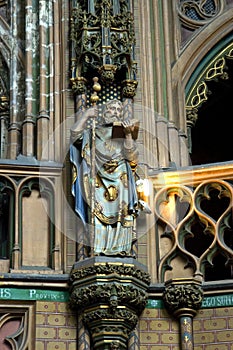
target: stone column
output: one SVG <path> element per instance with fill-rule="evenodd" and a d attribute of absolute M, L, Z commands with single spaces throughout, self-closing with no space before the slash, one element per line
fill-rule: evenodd
<path fill-rule="evenodd" d="M 170 313 L 179 320 L 180 326 L 180 350 L 194 350 L 193 331 L 193 318 L 201 306 L 203 298 L 203 292 L 200 281 L 195 279 L 175 279 L 169 281 L 165 283 L 165 289 L 163 297 L 164 304 L 168 311 Z"/>
<path fill-rule="evenodd" d="M 20 14 L 20 10 L 23 11 L 18 0 L 12 0 L 11 2 L 10 11 L 11 21 L 10 38 L 9 42 L 10 42 L 11 65 L 10 70 L 10 99 L 9 97 L 10 105 L 10 121 L 8 129 L 8 133 L 7 158 L 12 159 L 16 159 L 20 151 L 21 131 L 21 126 L 19 120 L 20 120 L 19 116 L 23 108 L 22 103 L 22 90 L 21 86 L 22 82 L 22 74 L 19 73 L 23 70 L 21 63 L 19 59 L 21 52 L 18 43 L 18 38 L 20 27 L 19 22 Z"/>
<path fill-rule="evenodd" d="M 22 155 L 29 157 L 33 157 L 35 152 L 34 146 L 35 144 L 34 134 L 35 122 L 35 118 L 37 113 L 38 93 L 37 95 L 38 84 L 36 80 L 36 73 L 35 68 L 37 65 L 38 55 L 37 38 L 38 40 L 37 15 L 36 17 L 37 8 L 32 0 L 27 0 L 25 6 L 25 20 L 26 26 L 25 37 L 26 37 L 25 44 L 25 64 L 26 68 L 25 79 L 25 113 L 24 120 L 22 126 Z"/>

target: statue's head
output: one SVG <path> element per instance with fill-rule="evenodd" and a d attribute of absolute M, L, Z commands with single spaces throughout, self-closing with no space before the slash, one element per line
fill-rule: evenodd
<path fill-rule="evenodd" d="M 107 123 L 111 123 L 117 121 L 123 120 L 123 107 L 122 102 L 116 99 L 114 99 L 109 101 L 105 104 L 105 108 L 103 112 L 103 118 L 106 124 Z"/>

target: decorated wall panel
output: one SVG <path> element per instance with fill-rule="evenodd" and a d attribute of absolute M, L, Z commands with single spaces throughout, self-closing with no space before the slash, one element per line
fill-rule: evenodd
<path fill-rule="evenodd" d="M 41 192 L 37 189 L 28 189 L 29 193 L 23 195 L 22 200 L 22 266 L 37 266 L 46 267 L 50 265 L 50 235 L 49 218 L 47 214 L 48 212 L 48 206 L 49 204 L 47 200 L 41 198 Z M 32 215 L 34 219 L 33 221 L 28 219 Z M 38 246 L 41 248 L 38 252 Z"/>
<path fill-rule="evenodd" d="M 220 303 L 218 307 L 204 307 L 200 309 L 194 320 L 193 328 L 194 330 L 193 348 L 200 350 L 211 350 L 216 348 L 221 349 L 228 350 L 233 338 L 233 327 L 232 320 L 233 308 L 229 305 L 221 308 Z M 179 336 L 179 325 L 177 321 L 170 318 L 170 316 L 157 300 L 157 306 L 153 306 L 153 300 L 151 300 L 151 304 L 145 309 L 140 322 L 140 330 L 139 334 L 140 348 L 148 350 L 155 347 L 159 349 L 168 350 L 173 349 L 178 350 L 181 348 Z M 211 299 L 213 305 L 219 301 L 223 300 L 225 296 L 213 296 L 206 299 L 208 303 Z"/>
<path fill-rule="evenodd" d="M 0 179 L 0 223 L 1 233 L 0 250 L 1 254 L 0 259 L 1 272 L 21 272 L 26 268 L 24 272 L 28 272 L 34 269 L 39 269 L 41 273 L 45 272 L 52 273 L 55 268 L 57 272 L 61 272 L 61 261 L 59 245 L 60 238 L 57 234 L 55 227 L 55 215 L 54 186 L 53 182 L 47 179 L 30 176 L 23 180 L 16 175 L 11 177 L 2 175 Z"/>

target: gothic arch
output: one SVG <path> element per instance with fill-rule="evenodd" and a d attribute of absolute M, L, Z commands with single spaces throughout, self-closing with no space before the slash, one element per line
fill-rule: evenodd
<path fill-rule="evenodd" d="M 174 65 L 172 69 L 172 73 L 174 85 L 174 90 L 178 97 L 177 102 L 177 112 L 178 118 L 177 123 L 179 128 L 184 131 L 187 136 L 190 130 L 187 126 L 191 126 L 187 122 L 187 112 L 186 107 L 187 97 L 192 87 L 205 69 L 215 57 L 231 43 L 233 39 L 232 25 L 233 7 L 215 18 L 213 21 L 196 32 L 190 41 L 183 47 L 179 57 Z M 191 146 L 189 143 L 189 151 Z"/>
<path fill-rule="evenodd" d="M 177 113 L 179 116 L 178 126 L 185 131 L 186 127 L 185 118 L 185 90 L 187 85 L 193 74 L 204 60 L 205 58 L 215 45 L 230 34 L 232 30 L 233 7 L 220 16 L 215 18 L 210 24 L 205 26 L 199 31 L 196 34 L 182 49 L 177 60 L 172 68 L 172 72 L 173 86 L 174 90 L 178 96 L 178 108 Z"/>
<path fill-rule="evenodd" d="M 229 35 L 232 31 L 232 27 L 233 7 L 220 16 L 215 19 L 208 25 L 204 27 L 201 31 L 197 33 L 195 37 L 183 47 L 179 58 L 173 67 L 173 73 L 174 77 L 181 77 L 182 81 L 181 82 L 182 87 L 184 90 L 193 73 L 206 56 L 216 44 Z"/>

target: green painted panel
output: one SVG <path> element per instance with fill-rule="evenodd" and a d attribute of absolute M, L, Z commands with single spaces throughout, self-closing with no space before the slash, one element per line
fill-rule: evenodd
<path fill-rule="evenodd" d="M 69 293 L 66 291 L 43 290 L 41 289 L 31 289 L 11 288 L 0 288 L 0 300 L 25 300 L 29 301 L 31 300 L 46 301 L 50 301 L 65 302 L 69 300 Z"/>
<path fill-rule="evenodd" d="M 69 291 L 61 291 L 38 289 L 4 288 L 0 288 L 0 300 L 25 300 L 29 301 L 31 300 L 46 301 L 67 302 L 69 299 Z M 225 294 L 223 295 L 211 296 L 205 297 L 202 304 L 202 308 L 210 308 L 229 307 L 233 306 L 233 294 Z M 154 308 L 159 309 L 164 308 L 163 300 L 159 299 L 149 299 L 147 303 L 146 308 Z"/>
<path fill-rule="evenodd" d="M 233 294 L 228 294 L 224 295 L 220 295 L 216 296 L 205 297 L 202 304 L 202 308 L 209 308 L 228 307 L 233 306 Z"/>
<path fill-rule="evenodd" d="M 225 294 L 223 295 L 213 296 L 209 296 L 204 298 L 202 303 L 202 307 L 200 308 L 212 308 L 229 307 L 233 306 L 233 294 Z M 154 308 L 159 309 L 164 308 L 164 305 L 162 300 L 160 299 L 149 299 L 147 303 L 146 308 L 150 308 L 152 309 Z"/>
<path fill-rule="evenodd" d="M 159 309 L 164 308 L 163 301 L 160 299 L 154 300 L 156 299 L 149 299 L 147 302 L 146 308 L 157 309 Z"/>

